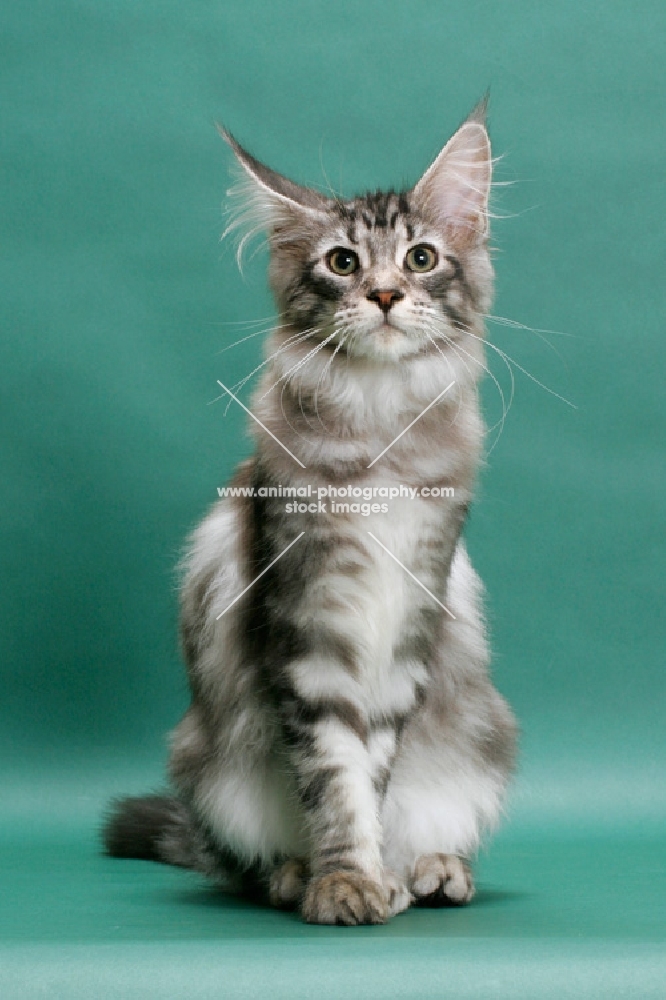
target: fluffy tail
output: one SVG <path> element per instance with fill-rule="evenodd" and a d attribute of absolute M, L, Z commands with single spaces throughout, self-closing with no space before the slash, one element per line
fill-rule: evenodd
<path fill-rule="evenodd" d="M 107 854 L 114 857 L 150 860 L 189 868 L 196 867 L 196 835 L 189 812 L 183 804 L 174 797 L 153 795 L 142 797 L 130 797 L 113 802 L 102 832 L 103 843 Z"/>

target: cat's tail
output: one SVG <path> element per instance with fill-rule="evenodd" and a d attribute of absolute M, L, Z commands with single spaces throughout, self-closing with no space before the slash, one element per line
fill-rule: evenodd
<path fill-rule="evenodd" d="M 199 868 L 201 860 L 198 856 L 198 837 L 189 811 L 177 798 L 163 795 L 151 795 L 140 797 L 131 797 L 113 801 L 101 832 L 106 853 L 112 857 L 148 860 L 190 868 Z"/>
<path fill-rule="evenodd" d="M 164 795 L 149 795 L 119 799 L 112 802 L 102 828 L 102 840 L 106 853 L 113 857 L 155 861 L 197 871 L 228 891 L 262 895 L 265 891 L 266 883 L 262 866 L 240 862 L 230 850 L 216 846 L 184 803 L 174 796 Z"/>

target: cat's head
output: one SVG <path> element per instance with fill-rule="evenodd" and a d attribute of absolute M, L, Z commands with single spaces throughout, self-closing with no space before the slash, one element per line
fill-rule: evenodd
<path fill-rule="evenodd" d="M 244 191 L 250 224 L 267 232 L 270 249 L 270 281 L 283 321 L 296 330 L 312 330 L 312 339 L 343 345 L 347 354 L 360 357 L 400 360 L 433 349 L 433 340 L 443 345 L 459 338 L 466 329 L 478 328 L 491 300 L 492 272 L 488 251 L 488 203 L 492 165 L 491 150 L 484 119 L 484 107 L 480 105 L 460 127 L 414 187 L 408 191 L 371 193 L 345 201 L 294 183 L 260 163 L 223 130 L 249 180 Z"/>

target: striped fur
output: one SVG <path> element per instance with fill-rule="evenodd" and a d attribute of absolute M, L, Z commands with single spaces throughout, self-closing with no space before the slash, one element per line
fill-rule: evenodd
<path fill-rule="evenodd" d="M 256 428 L 256 454 L 240 468 L 236 483 L 255 486 L 255 497 L 220 500 L 191 538 L 182 592 L 182 638 L 192 694 L 191 706 L 173 735 L 170 771 L 178 807 L 165 808 L 164 828 L 142 838 L 152 857 L 197 868 L 237 889 L 239 872 L 276 905 L 300 906 L 305 920 L 327 923 L 376 923 L 418 900 L 439 904 L 466 902 L 473 890 L 466 859 L 497 820 L 513 757 L 515 729 L 510 711 L 490 682 L 480 586 L 461 537 L 483 442 L 476 384 L 483 369 L 483 316 L 491 302 L 492 274 L 487 248 L 487 204 L 491 159 L 482 113 L 478 110 L 462 126 L 411 192 L 370 194 L 344 203 L 299 187 L 263 166 L 227 136 L 252 184 L 251 213 L 268 229 L 271 251 L 270 280 L 281 315 L 252 407 L 259 420 L 307 467 L 302 469 L 273 438 Z M 387 513 L 287 513 L 284 502 L 256 495 L 269 486 L 385 486 L 398 483 L 453 487 L 454 499 L 392 499 Z M 156 811 L 130 799 L 115 814 L 107 830 L 107 848 L 114 854 L 131 854 L 132 819 Z M 423 275 L 408 269 L 406 254 L 420 244 L 431 249 L 437 264 Z M 359 267 L 349 276 L 334 274 L 328 261 L 336 246 L 353 251 Z M 451 381 L 451 392 L 422 413 Z M 227 606 L 262 573 L 241 600 Z"/>

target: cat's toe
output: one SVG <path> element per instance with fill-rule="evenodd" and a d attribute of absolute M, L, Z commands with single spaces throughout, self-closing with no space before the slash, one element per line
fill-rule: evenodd
<path fill-rule="evenodd" d="M 299 904 L 303 896 L 308 876 L 308 871 L 306 863 L 298 859 L 289 859 L 272 872 L 269 881 L 269 898 L 271 905 L 279 908 L 292 909 Z"/>
<path fill-rule="evenodd" d="M 384 887 L 388 895 L 388 900 L 389 916 L 393 916 L 407 909 L 414 902 L 414 898 L 408 886 L 406 881 L 391 870 L 385 870 L 383 880 Z"/>
<path fill-rule="evenodd" d="M 350 871 L 337 871 L 313 878 L 307 886 L 302 907 L 303 918 L 309 923 L 354 925 L 361 924 L 378 924 L 386 922 L 389 915 L 388 893 L 383 886 L 358 872 Z"/>
<path fill-rule="evenodd" d="M 423 855 L 417 860 L 411 879 L 411 891 L 418 903 L 431 906 L 464 905 L 472 900 L 474 893 L 474 887 L 471 870 L 466 861 L 458 856 L 439 853 Z"/>

